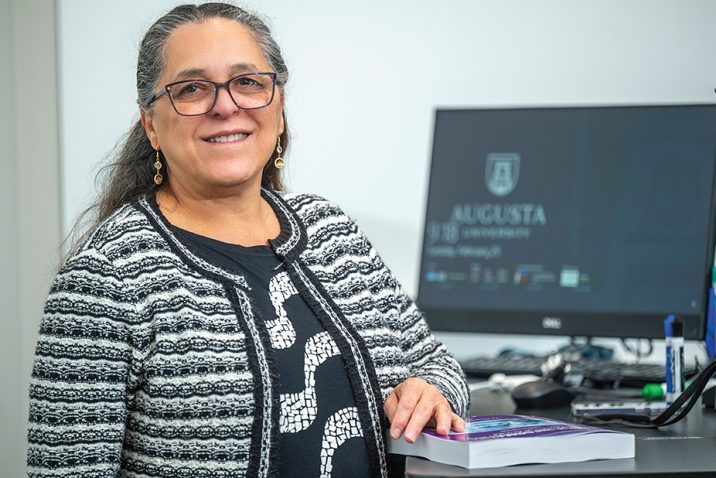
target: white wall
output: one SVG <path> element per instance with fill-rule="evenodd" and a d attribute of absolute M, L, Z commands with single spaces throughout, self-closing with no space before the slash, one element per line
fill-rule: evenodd
<path fill-rule="evenodd" d="M 416 291 L 420 236 L 432 134 L 433 110 L 439 106 L 449 106 L 712 102 L 716 82 L 715 35 L 716 2 L 709 0 L 608 0 L 576 2 L 572 0 L 447 0 L 432 3 L 410 0 L 343 2 L 308 0 L 298 2 L 267 0 L 244 3 L 267 17 L 284 51 L 291 73 L 286 103 L 294 137 L 287 168 L 290 190 L 317 192 L 341 204 L 358 220 L 409 291 Z M 127 1 L 60 0 L 59 7 L 64 227 L 91 195 L 91 173 L 136 116 L 134 81 L 136 46 L 150 22 L 178 1 Z"/>
<path fill-rule="evenodd" d="M 408 291 L 416 293 L 423 210 L 432 136 L 433 112 L 436 107 L 714 102 L 713 89 L 716 85 L 715 34 L 716 3 L 712 0 L 452 0 L 433 1 L 399 0 L 366 0 L 359 2 L 256 0 L 242 4 L 263 14 L 283 49 L 291 73 L 286 100 L 293 141 L 286 168 L 290 190 L 320 193 L 342 205 L 361 225 Z M 63 221 L 65 229 L 92 193 L 93 172 L 136 115 L 134 81 L 136 46 L 152 20 L 178 2 L 131 0 L 116 2 L 89 0 L 59 0 L 62 149 Z M 481 350 L 489 353 L 508 343 L 540 349 L 552 348 L 556 340 L 494 336 L 476 341 L 474 336 L 441 334 L 459 357 Z"/>

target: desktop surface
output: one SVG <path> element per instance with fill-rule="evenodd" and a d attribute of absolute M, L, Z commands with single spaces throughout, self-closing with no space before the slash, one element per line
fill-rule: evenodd
<path fill-rule="evenodd" d="M 636 435 L 636 458 L 630 459 L 604 460 L 570 463 L 526 465 L 499 468 L 467 470 L 459 467 L 441 464 L 415 457 L 408 457 L 406 461 L 406 477 L 488 477 L 501 476 L 514 478 L 539 476 L 562 477 L 635 477 L 716 477 L 716 411 L 697 405 L 683 421 L 660 429 L 631 428 L 623 426 L 610 426 L 609 428 L 628 432 Z M 478 389 L 472 393 L 472 404 L 469 415 L 481 415 L 514 413 L 540 416 L 574 422 L 568 407 L 538 410 L 516 410 L 507 392 Z"/>

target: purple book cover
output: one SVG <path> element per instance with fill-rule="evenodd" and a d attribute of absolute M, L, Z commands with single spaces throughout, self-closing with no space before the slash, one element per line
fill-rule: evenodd
<path fill-rule="evenodd" d="M 601 430 L 582 425 L 537 417 L 516 415 L 495 415 L 493 416 L 473 416 L 466 420 L 466 429 L 464 433 L 457 433 L 452 431 L 447 436 L 439 435 L 432 429 L 424 429 L 422 433 L 442 439 L 454 441 L 475 441 L 491 439 L 525 437 L 523 438 L 565 435 L 572 435 L 589 433 Z"/>

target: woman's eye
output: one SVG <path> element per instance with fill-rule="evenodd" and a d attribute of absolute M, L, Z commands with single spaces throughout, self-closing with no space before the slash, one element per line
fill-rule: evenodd
<path fill-rule="evenodd" d="M 200 95 L 204 93 L 209 89 L 207 85 L 203 83 L 199 82 L 189 83 L 180 85 L 176 85 L 174 91 L 174 97 L 177 98 L 188 97 Z"/>
<path fill-rule="evenodd" d="M 236 86 L 243 89 L 252 88 L 259 88 L 263 86 L 262 83 L 255 78 L 251 77 L 242 77 L 237 79 L 233 82 Z"/>

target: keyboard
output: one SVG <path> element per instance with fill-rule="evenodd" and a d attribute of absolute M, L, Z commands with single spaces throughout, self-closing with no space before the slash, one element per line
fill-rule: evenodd
<path fill-rule="evenodd" d="M 593 382 L 601 384 L 616 384 L 627 386 L 640 387 L 648 383 L 663 383 L 665 379 L 665 370 L 663 365 L 646 363 L 630 364 L 609 361 L 595 360 L 583 360 L 571 363 L 570 373 L 583 373 L 585 378 Z M 461 364 L 467 376 L 471 377 L 486 378 L 495 373 L 503 373 L 507 375 L 514 375 L 529 374 L 542 376 L 541 366 L 545 361 L 547 357 L 519 356 L 479 356 L 462 361 Z M 688 377 L 695 374 L 696 370 L 694 366 L 686 366 L 684 370 L 685 376 Z"/>

